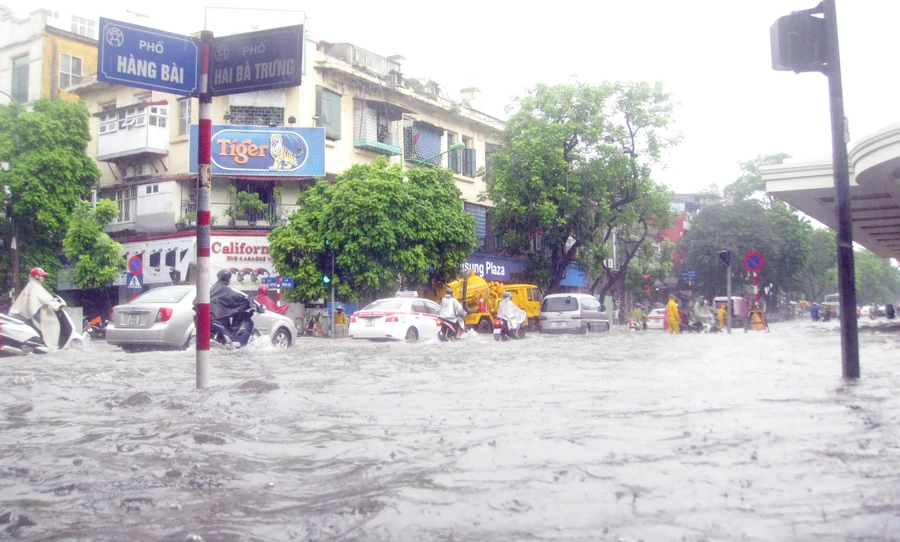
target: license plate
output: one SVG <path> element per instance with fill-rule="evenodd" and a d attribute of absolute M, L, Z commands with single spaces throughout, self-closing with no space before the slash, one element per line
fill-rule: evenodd
<path fill-rule="evenodd" d="M 493 334 L 495 335 L 499 335 L 501 331 L 500 328 L 495 327 L 493 330 Z"/>
<path fill-rule="evenodd" d="M 139 314 L 137 313 L 130 313 L 128 316 L 127 325 L 131 326 L 135 326 L 139 325 Z"/>
<path fill-rule="evenodd" d="M 551 322 L 551 326 L 554 327 L 559 328 L 557 327 L 562 327 L 566 324 L 563 322 L 557 321 L 555 322 Z"/>
<path fill-rule="evenodd" d="M 365 319 L 365 326 L 369 327 L 375 325 L 375 319 L 373 318 L 367 318 L 369 319 Z"/>

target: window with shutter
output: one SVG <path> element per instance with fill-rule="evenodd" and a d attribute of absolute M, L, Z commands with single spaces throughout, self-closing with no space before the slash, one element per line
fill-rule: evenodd
<path fill-rule="evenodd" d="M 316 91 L 316 126 L 325 128 L 325 135 L 327 139 L 334 140 L 341 140 L 341 95 L 335 93 L 323 88 L 317 88 Z"/>
<path fill-rule="evenodd" d="M 464 168 L 463 175 L 470 177 L 476 177 L 476 149 L 466 148 L 464 151 Z"/>
<path fill-rule="evenodd" d="M 448 152 L 448 168 L 452 170 L 457 174 L 461 173 L 461 166 L 460 151 L 458 150 Z M 456 143 L 456 135 L 448 132 L 447 137 L 447 143 L 448 149 Z"/>

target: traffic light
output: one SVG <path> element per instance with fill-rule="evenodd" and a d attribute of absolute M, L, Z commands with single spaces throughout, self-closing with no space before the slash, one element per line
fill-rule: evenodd
<path fill-rule="evenodd" d="M 324 284 L 328 284 L 331 282 L 331 278 L 326 274 L 323 274 L 322 279 Z"/>
<path fill-rule="evenodd" d="M 730 265 L 731 250 L 723 250 L 718 252 L 719 257 L 721 260 L 725 265 Z"/>

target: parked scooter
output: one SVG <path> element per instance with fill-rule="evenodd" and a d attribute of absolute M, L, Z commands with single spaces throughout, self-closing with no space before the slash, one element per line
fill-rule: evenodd
<path fill-rule="evenodd" d="M 500 317 L 496 317 L 493 322 L 493 336 L 496 341 L 518 340 L 524 337 L 526 332 L 526 326 L 521 324 L 515 327 L 513 327 L 508 319 Z"/>
<path fill-rule="evenodd" d="M 45 354 L 50 351 L 43 341 L 39 330 L 33 326 L 29 320 L 14 315 L 0 314 L 0 355 L 26 355 L 34 353 Z M 60 332 L 58 348 L 63 349 L 70 347 L 83 345 L 83 341 L 80 335 L 75 332 L 75 327 L 71 318 L 63 308 L 55 312 L 60 326 Z"/>
<path fill-rule="evenodd" d="M 324 337 L 325 335 L 323 327 L 320 322 L 321 313 L 316 313 L 315 315 L 311 315 L 308 321 L 305 329 L 303 335 L 311 337 Z"/>
<path fill-rule="evenodd" d="M 84 318 L 84 332 L 92 339 L 105 339 L 105 334 L 108 323 L 108 320 L 103 318 L 102 316 L 98 316 L 92 319 Z"/>

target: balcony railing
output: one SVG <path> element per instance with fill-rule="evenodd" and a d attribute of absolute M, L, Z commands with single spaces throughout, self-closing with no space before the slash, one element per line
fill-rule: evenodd
<path fill-rule="evenodd" d="M 211 203 L 210 208 L 212 215 L 212 223 L 213 227 L 234 226 L 243 226 L 267 228 L 285 225 L 289 216 L 300 207 L 296 205 L 276 204 L 269 203 L 264 211 L 246 210 L 243 215 L 232 218 L 227 212 L 234 206 L 230 203 Z M 182 223 L 188 225 L 196 224 L 197 204 L 185 204 L 183 210 Z"/>

